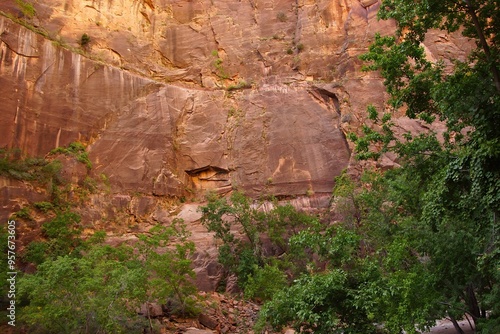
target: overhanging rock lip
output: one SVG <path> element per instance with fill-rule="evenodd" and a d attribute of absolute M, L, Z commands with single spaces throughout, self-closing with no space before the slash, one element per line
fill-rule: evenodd
<path fill-rule="evenodd" d="M 209 165 L 207 165 L 205 166 L 193 169 L 185 170 L 186 173 L 191 176 L 195 176 L 200 173 L 205 171 L 209 171 L 211 170 L 220 173 L 229 173 L 229 170 L 221 167 Z"/>

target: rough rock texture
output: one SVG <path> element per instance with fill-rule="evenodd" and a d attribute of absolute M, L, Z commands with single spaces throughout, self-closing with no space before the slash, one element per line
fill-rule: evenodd
<path fill-rule="evenodd" d="M 2 118 L 1 146 L 18 147 L 30 155 L 44 155 L 51 149 L 78 140 L 88 143 L 95 175 L 107 174 L 114 192 L 136 192 L 158 195 L 184 195 L 187 188 L 224 190 L 239 187 L 251 194 L 300 195 L 308 191 L 330 192 L 334 177 L 349 164 L 350 151 L 342 130 L 348 123 L 359 124 L 354 114 L 361 114 L 368 101 L 382 104 L 382 86 L 377 78 L 359 74 L 356 55 L 366 48 L 375 26 L 388 26 L 374 20 L 376 3 L 354 1 L 242 1 L 197 2 L 124 0 L 120 1 L 81 1 L 37 2 L 35 19 L 25 18 L 29 25 L 35 25 L 56 43 L 4 18 L 0 19 L 1 43 L 1 62 L 0 67 Z M 24 15 L 12 4 L 0 4 L 0 9 L 19 17 Z M 90 44 L 80 48 L 78 41 L 84 33 L 90 35 Z M 60 48 L 59 43 L 75 49 L 86 56 Z M 240 87 L 250 88 L 227 92 Z"/>
<path fill-rule="evenodd" d="M 191 207 L 181 208 L 168 202 L 171 197 L 199 200 L 207 189 L 225 193 L 238 188 L 255 197 L 263 195 L 296 196 L 295 205 L 308 208 L 327 207 L 335 176 L 354 163 L 345 133 L 358 130 L 365 121 L 366 107 L 371 103 L 383 109 L 385 96 L 382 80 L 376 73 L 363 73 L 358 56 L 366 51 L 376 32 L 391 33 L 395 27 L 393 23 L 376 21 L 380 1 L 374 0 L 209 0 L 185 1 L 171 0 L 39 0 L 33 3 L 37 14 L 31 18 L 12 1 L 0 1 L 0 135 L 0 147 L 19 148 L 28 155 L 45 156 L 51 149 L 77 141 L 85 142 L 93 165 L 88 175 L 69 171 L 69 178 L 80 183 L 87 177 L 108 181 L 80 207 L 83 222 L 128 238 L 135 238 L 129 231 L 142 231 L 154 223 L 168 223 L 179 214 L 188 223 L 198 246 L 204 245 L 196 258 L 198 286 L 207 291 L 214 290 L 220 270 L 214 262 L 214 247 Z M 48 199 L 47 193 L 22 182 L 1 179 L 0 219 L 4 219 L 27 204 Z M 424 46 L 430 59 L 465 58 L 471 44 L 458 34 L 448 35 L 436 31 L 430 33 Z M 425 129 L 419 122 L 403 119 L 399 123 L 401 131 Z M 379 163 L 384 169 L 398 165 L 392 156 L 387 156 Z"/>

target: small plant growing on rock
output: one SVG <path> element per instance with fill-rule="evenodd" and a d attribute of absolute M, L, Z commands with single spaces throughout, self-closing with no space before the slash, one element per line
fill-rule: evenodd
<path fill-rule="evenodd" d="M 238 118 L 242 116 L 243 115 L 243 111 L 240 109 L 234 108 L 236 107 L 231 107 L 228 112 L 228 117 L 233 117 Z"/>
<path fill-rule="evenodd" d="M 32 205 L 38 210 L 44 213 L 46 213 L 52 210 L 54 210 L 54 207 L 52 203 L 51 202 L 43 201 L 41 202 L 37 202 Z"/>
<path fill-rule="evenodd" d="M 0 174 L 8 178 L 26 181 L 33 181 L 42 184 L 47 184 L 53 182 L 60 183 L 60 173 L 61 165 L 58 160 L 50 161 L 43 158 L 29 157 L 23 157 L 20 150 L 13 149 L 9 150 L 5 149 L 0 149 Z"/>
<path fill-rule="evenodd" d="M 276 17 L 277 17 L 277 19 L 281 22 L 286 22 L 288 19 L 285 13 L 283 12 L 279 12 Z"/>
<path fill-rule="evenodd" d="M 222 79 L 227 79 L 230 77 L 226 70 L 223 66 L 223 60 L 219 55 L 218 51 L 217 50 L 213 50 L 211 53 L 213 57 L 217 57 L 216 58 L 213 63 L 213 65 L 215 68 L 215 74 L 221 78 Z"/>
<path fill-rule="evenodd" d="M 90 42 L 91 41 L 90 36 L 85 33 L 81 36 L 79 43 L 81 47 L 86 47 Z"/>
<path fill-rule="evenodd" d="M 33 4 L 30 3 L 23 0 L 15 0 L 16 3 L 23 14 L 26 17 L 30 19 L 31 19 L 36 15 L 36 11 L 33 5 Z"/>
<path fill-rule="evenodd" d="M 67 148 L 63 147 L 58 147 L 50 151 L 51 154 L 61 154 L 73 156 L 80 162 L 84 164 L 88 169 L 92 169 L 92 164 L 89 158 L 88 154 L 85 150 L 85 146 L 83 143 L 79 142 L 73 142 L 69 144 Z"/>
<path fill-rule="evenodd" d="M 27 220 L 31 220 L 33 219 L 31 215 L 30 211 L 28 207 L 24 207 L 18 211 L 14 214 L 15 218 L 23 219 Z"/>
<path fill-rule="evenodd" d="M 252 86 L 252 85 L 244 80 L 240 80 L 237 84 L 228 86 L 226 89 L 228 90 L 226 91 L 233 91 L 243 89 L 251 88 Z"/>

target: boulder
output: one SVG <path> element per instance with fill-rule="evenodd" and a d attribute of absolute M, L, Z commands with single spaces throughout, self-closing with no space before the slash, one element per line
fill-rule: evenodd
<path fill-rule="evenodd" d="M 151 317 L 153 318 L 162 316 L 163 314 L 162 306 L 156 303 L 149 303 L 149 302 L 142 305 L 141 306 L 139 313 L 145 317 Z"/>

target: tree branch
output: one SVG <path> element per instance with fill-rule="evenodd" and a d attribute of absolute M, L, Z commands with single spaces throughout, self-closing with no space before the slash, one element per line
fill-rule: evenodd
<path fill-rule="evenodd" d="M 486 39 L 483 29 L 479 20 L 477 16 L 476 12 L 471 3 L 470 0 L 463 0 L 466 4 L 466 12 L 471 18 L 475 28 L 482 48 L 490 65 L 496 89 L 498 94 L 500 94 L 500 73 L 495 63 L 492 58 L 490 48 Z"/>

